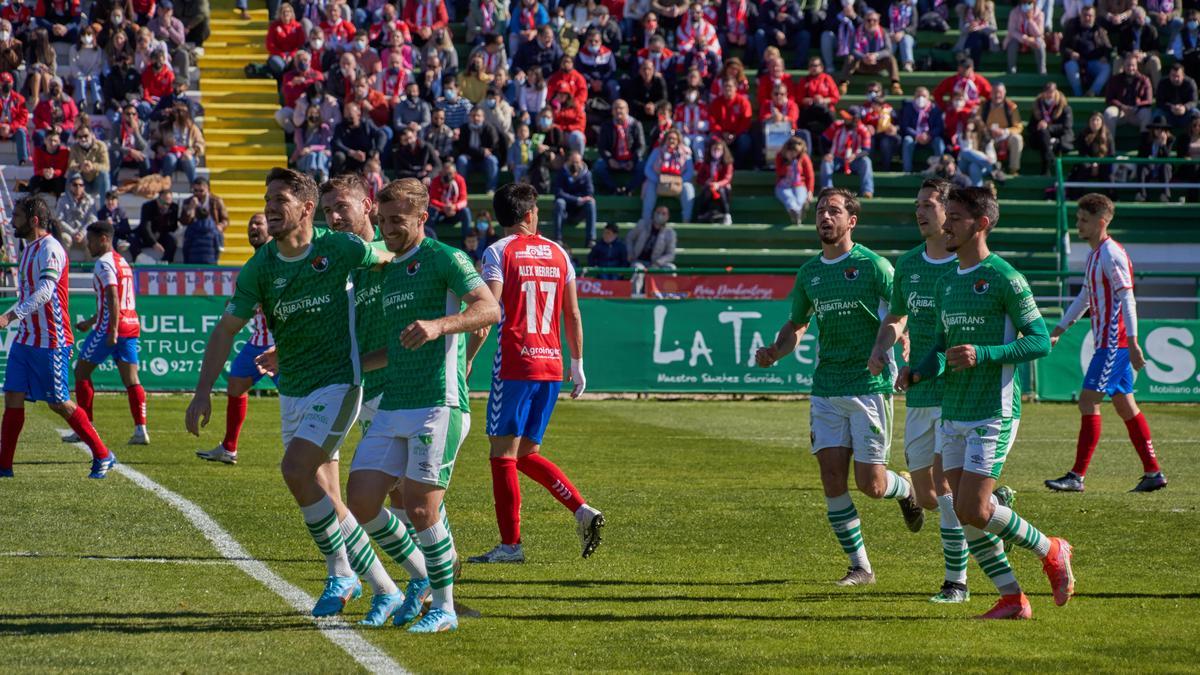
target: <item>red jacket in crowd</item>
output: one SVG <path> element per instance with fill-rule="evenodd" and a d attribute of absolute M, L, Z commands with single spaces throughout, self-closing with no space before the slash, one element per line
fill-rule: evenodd
<path fill-rule="evenodd" d="M 805 99 L 820 96 L 831 100 L 831 107 L 837 104 L 840 99 L 840 91 L 834 79 L 827 73 L 822 72 L 815 77 L 807 76 L 800 79 L 795 88 L 795 97 L 801 109 L 808 106 L 804 103 Z"/>
<path fill-rule="evenodd" d="M 741 94 L 736 94 L 733 99 L 727 99 L 723 96 L 716 97 L 709 104 L 710 129 L 715 133 L 721 133 L 737 135 L 747 132 L 750 128 L 753 118 L 753 112 L 750 102 L 747 97 Z"/>
<path fill-rule="evenodd" d="M 446 198 L 449 186 L 443 174 L 439 173 L 432 181 L 430 187 L 430 204 L 434 209 L 439 211 L 449 204 L 460 210 L 467 208 L 467 185 L 462 175 L 456 173 L 453 180 L 457 190 L 457 196 L 451 201 Z"/>
<path fill-rule="evenodd" d="M 47 152 L 43 147 L 35 147 L 33 159 L 34 176 L 41 176 L 43 171 L 47 168 L 53 169 L 53 177 L 58 178 L 63 176 L 67 170 L 69 157 L 69 151 L 66 147 L 60 146 L 57 152 L 52 154 Z"/>
<path fill-rule="evenodd" d="M 788 91 L 789 98 L 794 98 L 797 82 L 789 73 L 783 73 L 778 83 L 772 81 L 769 73 L 764 73 L 757 78 L 756 104 L 759 111 L 771 102 L 776 84 L 782 83 Z"/>
<path fill-rule="evenodd" d="M 28 125 L 29 113 L 26 107 L 26 99 L 13 89 L 7 98 L 0 98 L 0 125 L 8 125 L 7 133 L 0 132 L 0 138 L 11 138 L 15 129 L 24 128 Z"/>
<path fill-rule="evenodd" d="M 806 154 L 799 156 L 795 161 L 795 167 L 780 154 L 775 155 L 775 170 L 778 182 L 787 180 L 791 178 L 795 181 L 794 185 L 803 185 L 811 196 L 813 192 L 815 184 L 815 175 L 810 156 Z M 795 174 L 790 173 L 795 169 Z"/>
<path fill-rule="evenodd" d="M 933 99 L 944 112 L 950 109 L 950 100 L 953 94 L 961 90 L 966 94 L 967 108 L 971 112 L 984 100 L 990 99 L 992 88 L 988 80 L 976 72 L 969 79 L 962 76 L 957 73 L 944 79 L 932 92 Z"/>
<path fill-rule="evenodd" d="M 586 78 L 575 69 L 565 72 L 560 69 L 554 72 L 546 81 L 547 95 L 547 100 L 552 100 L 558 91 L 567 91 L 577 105 L 582 106 L 587 102 L 589 92 Z"/>
<path fill-rule="evenodd" d="M 160 98 L 173 92 L 174 74 L 168 66 L 164 65 L 159 71 L 155 72 L 153 64 L 149 64 L 144 70 L 141 77 L 143 92 L 143 97 L 147 102 L 157 103 Z"/>
<path fill-rule="evenodd" d="M 718 196 L 718 190 L 731 187 L 734 168 L 732 163 L 720 162 L 701 162 L 695 164 L 695 184 L 707 187 L 714 198 Z"/>
<path fill-rule="evenodd" d="M 564 106 L 557 111 L 554 116 L 554 125 L 566 132 L 574 131 L 585 132 L 586 126 L 586 115 L 582 106 L 579 104 L 573 107 L 569 106 Z"/>
<path fill-rule="evenodd" d="M 325 80 L 322 73 L 310 67 L 308 71 L 302 72 L 293 71 L 285 76 L 282 88 L 285 107 L 294 107 L 298 99 L 308 88 L 311 84 Z"/>
<path fill-rule="evenodd" d="M 49 98 L 42 98 L 34 110 L 34 130 L 50 130 L 54 125 L 53 115 L 54 101 Z M 71 98 L 64 95 L 60 103 L 63 119 L 58 125 L 61 129 L 69 131 L 74 130 L 79 113 L 77 105 Z"/>
<path fill-rule="evenodd" d="M 270 23 L 266 38 L 266 49 L 272 55 L 279 56 L 285 59 L 290 59 L 294 53 L 305 45 L 307 38 L 302 24 L 295 20 L 285 24 L 277 20 Z"/>
<path fill-rule="evenodd" d="M 447 27 L 449 23 L 448 12 L 444 0 L 433 0 L 434 7 L 430 8 L 423 8 L 421 0 L 409 0 L 405 5 L 402 16 L 410 31 L 415 34 L 423 24 L 434 30 Z M 429 16 L 424 15 L 426 11 L 430 12 Z"/>
<path fill-rule="evenodd" d="M 798 128 L 799 108 L 794 99 L 789 99 L 786 105 L 786 108 L 780 111 L 791 124 L 793 129 Z M 764 122 L 769 120 L 775 111 L 774 103 L 769 101 L 759 107 L 759 121 Z"/>

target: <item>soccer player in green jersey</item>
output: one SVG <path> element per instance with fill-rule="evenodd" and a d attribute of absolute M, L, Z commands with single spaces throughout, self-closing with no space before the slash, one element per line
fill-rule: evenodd
<path fill-rule="evenodd" d="M 872 374 L 878 375 L 886 369 L 894 344 L 908 334 L 906 361 L 910 355 L 924 356 L 932 349 L 937 320 L 934 310 L 934 288 L 941 276 L 954 267 L 956 256 L 946 250 L 942 229 L 945 219 L 945 206 L 951 187 L 950 182 L 940 179 L 928 179 L 921 185 L 916 202 L 916 220 L 923 242 L 897 259 L 892 295 L 888 313 L 880 328 L 869 364 Z M 935 451 L 935 428 L 940 417 L 942 381 L 923 382 L 909 390 L 906 397 L 905 458 L 918 503 L 925 509 L 939 512 L 941 542 L 944 555 L 945 579 L 941 589 L 930 601 L 941 603 L 956 603 L 968 600 L 967 569 L 968 550 L 961 526 L 954 512 L 952 494 Z"/>
<path fill-rule="evenodd" d="M 999 205 L 990 190 L 982 188 L 956 188 L 951 191 L 946 207 L 945 233 L 947 250 L 958 254 L 958 268 L 942 277 L 935 288 L 936 312 L 939 320 L 932 350 L 912 369 L 902 368 L 896 387 L 902 390 L 935 379 L 944 379 L 941 417 L 937 435 L 938 451 L 954 497 L 954 505 L 972 554 L 1002 595 L 997 604 L 980 618 L 1030 619 L 1031 605 L 1017 582 L 1004 552 L 1004 541 L 1032 551 L 1041 558 L 1057 605 L 1066 605 L 1074 591 L 1070 544 L 1062 538 L 1048 537 L 995 498 L 992 493 L 1016 435 L 1020 417 L 1021 393 L 1017 364 L 1045 356 L 1050 351 L 1049 335 L 1025 277 L 989 249 L 986 238 L 999 219 Z"/>
<path fill-rule="evenodd" d="M 354 289 L 350 279 L 351 271 L 389 263 L 394 255 L 371 247 L 355 235 L 313 229 L 312 222 L 318 199 L 316 184 L 306 174 L 276 167 L 266 175 L 265 216 L 272 241 L 259 248 L 239 273 L 235 294 L 209 339 L 195 394 L 186 412 L 186 428 L 196 436 L 211 416 L 211 390 L 224 366 L 235 337 L 261 306 L 276 343 L 284 456 L 280 466 L 284 480 L 299 506 L 310 533 L 326 560 L 327 576 L 324 590 L 311 612 L 317 617 L 340 613 L 348 600 L 362 593 L 358 575 L 365 577 L 375 593 L 367 623 L 383 623 L 378 616 L 401 596 L 371 548 L 367 537 L 341 501 L 337 451 L 355 421 L 361 401 L 361 373 L 354 319 Z"/>
<path fill-rule="evenodd" d="M 466 334 L 500 321 L 500 307 L 465 253 L 425 236 L 429 193 L 420 180 L 409 178 L 392 182 L 378 193 L 380 224 L 388 249 L 397 256 L 385 270 L 381 298 L 382 316 L 388 331 L 384 348 L 365 355 L 364 368 L 376 369 L 385 386 L 380 407 L 355 453 L 347 490 L 350 507 L 373 539 L 415 577 L 405 595 L 413 600 L 393 609 L 395 625 L 403 625 L 416 618 L 422 606 L 417 599 L 426 586 L 432 590 L 431 609 L 409 632 L 430 633 L 457 629 L 453 597 L 454 540 L 439 514 L 458 451 L 470 428 L 470 410 L 466 380 Z M 403 505 L 415 531 L 416 544 L 396 515 L 383 508 L 383 500 L 400 481 Z"/>
<path fill-rule="evenodd" d="M 848 491 L 849 468 L 853 459 L 855 483 L 862 493 L 874 499 L 897 499 L 909 529 L 915 532 L 922 528 L 924 515 L 913 494 L 911 479 L 887 469 L 892 427 L 892 392 L 894 367 L 889 361 L 887 372 L 873 375 L 867 367 L 873 344 L 892 294 L 893 268 L 884 258 L 851 240 L 860 209 L 858 199 L 848 190 L 827 187 L 818 196 L 817 223 L 823 253 L 801 266 L 792 295 L 793 305 L 790 319 L 782 326 L 774 343 L 756 352 L 758 366 L 767 368 L 794 351 L 812 319 L 817 322 L 819 357 L 813 380 L 810 423 L 813 453 L 817 456 L 831 527 L 851 563 L 847 574 L 836 583 L 843 586 L 871 584 L 876 580 L 862 539 L 860 518 Z"/>

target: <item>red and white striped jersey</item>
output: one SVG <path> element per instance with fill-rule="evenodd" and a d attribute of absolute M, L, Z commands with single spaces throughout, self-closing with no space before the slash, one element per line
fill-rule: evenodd
<path fill-rule="evenodd" d="M 539 235 L 510 235 L 491 245 L 485 252 L 483 259 L 483 278 L 485 282 L 499 281 L 504 284 L 500 299 L 502 314 L 498 354 L 498 378 L 508 380 L 561 381 L 563 377 L 562 348 L 560 333 L 560 318 L 566 287 L 575 281 L 574 268 L 565 251 L 556 243 Z"/>
<path fill-rule="evenodd" d="M 274 343 L 273 337 L 268 328 L 265 317 L 260 306 L 256 310 L 250 324 L 251 328 L 251 336 L 249 342 L 250 345 L 264 348 L 272 346 Z"/>
<path fill-rule="evenodd" d="M 43 348 L 57 348 L 72 345 L 74 341 L 69 314 L 68 291 L 69 283 L 66 252 L 56 238 L 48 234 L 25 246 L 19 263 L 18 304 L 25 301 L 34 294 L 39 280 L 50 279 L 55 282 L 55 289 L 48 301 L 35 309 L 21 321 L 16 338 L 17 342 L 27 346 Z"/>
<path fill-rule="evenodd" d="M 1095 348 L 1128 348 L 1128 343 L 1122 302 L 1117 296 L 1117 291 L 1133 288 L 1133 271 L 1132 264 L 1124 248 L 1111 238 L 1105 238 L 1089 255 L 1086 262 L 1084 282 L 1086 295 L 1091 311 L 1091 321 Z"/>
<path fill-rule="evenodd" d="M 115 286 L 117 290 L 119 315 L 118 322 L 118 337 L 123 338 L 136 337 L 140 336 L 140 321 L 137 313 L 132 269 L 122 257 L 110 251 L 97 259 L 93 274 L 93 284 L 97 299 L 97 318 L 94 330 L 103 335 L 107 334 L 110 318 L 105 296 L 106 289 Z"/>

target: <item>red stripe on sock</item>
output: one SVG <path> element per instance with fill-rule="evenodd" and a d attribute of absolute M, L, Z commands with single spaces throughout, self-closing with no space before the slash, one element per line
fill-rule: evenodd
<path fill-rule="evenodd" d="M 1149 426 L 1143 414 L 1139 412 L 1134 418 L 1125 421 L 1129 436 L 1134 448 L 1142 462 L 1144 471 L 1148 473 L 1156 473 L 1160 471 L 1152 441 Z"/>
<path fill-rule="evenodd" d="M 575 487 L 560 469 L 554 463 L 537 453 L 534 453 L 520 458 L 517 462 L 517 468 L 522 472 L 546 488 L 561 503 L 573 513 L 584 503 Z"/>
<path fill-rule="evenodd" d="M 127 388 L 129 405 L 132 417 L 135 425 L 145 425 L 147 421 L 146 418 L 146 395 L 143 387 L 139 384 Z"/>
<path fill-rule="evenodd" d="M 248 401 L 248 395 L 237 397 L 228 397 L 226 424 L 226 434 L 222 444 L 226 450 L 232 453 L 236 453 L 241 429 L 247 415 Z"/>
<path fill-rule="evenodd" d="M 78 406 L 83 409 L 89 420 L 93 419 L 94 386 L 91 379 L 77 379 L 76 386 L 76 402 Z"/>
<path fill-rule="evenodd" d="M 86 414 L 81 407 L 77 406 L 67 421 L 71 428 L 90 449 L 94 459 L 104 459 L 109 456 L 109 452 Z"/>
<path fill-rule="evenodd" d="M 5 408 L 0 426 L 0 468 L 7 469 L 12 469 L 15 452 L 20 434 L 22 430 L 25 416 L 24 407 L 19 408 Z"/>
<path fill-rule="evenodd" d="M 1087 471 L 1099 441 L 1101 433 L 1102 419 L 1101 415 L 1082 415 L 1080 429 L 1077 444 L 1077 450 L 1075 463 L 1071 472 L 1083 478 Z"/>
<path fill-rule="evenodd" d="M 502 544 L 513 545 L 520 543 L 520 512 L 521 498 L 516 458 L 494 457 L 490 459 L 496 517 Z"/>

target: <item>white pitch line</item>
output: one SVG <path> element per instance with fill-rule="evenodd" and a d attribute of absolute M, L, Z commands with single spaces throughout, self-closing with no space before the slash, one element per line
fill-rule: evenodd
<path fill-rule="evenodd" d="M 387 654 L 355 632 L 348 623 L 338 617 L 314 618 L 310 612 L 315 599 L 296 586 L 286 581 L 263 563 L 252 557 L 247 550 L 198 505 L 175 492 L 171 491 L 137 470 L 119 463 L 113 469 L 144 489 L 154 494 L 175 508 L 209 540 L 220 555 L 227 559 L 235 566 L 283 599 L 299 613 L 314 622 L 322 635 L 344 651 L 369 672 L 408 675 L 407 671 Z M 86 445 L 81 442 L 74 445 L 91 454 Z M 69 431 L 59 429 L 58 433 L 63 436 L 69 435 Z"/>

